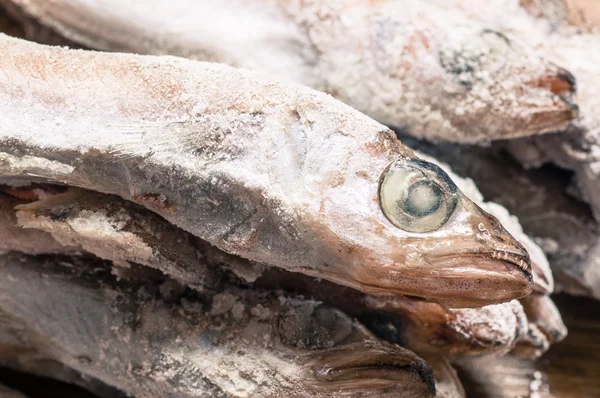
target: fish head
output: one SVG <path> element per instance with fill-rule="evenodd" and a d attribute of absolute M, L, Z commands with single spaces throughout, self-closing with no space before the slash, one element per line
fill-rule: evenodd
<path fill-rule="evenodd" d="M 282 353 L 286 352 L 293 357 L 293 361 L 302 366 L 304 384 L 317 390 L 321 393 L 358 393 L 373 397 L 392 396 L 431 397 L 435 395 L 435 384 L 431 369 L 425 361 L 410 351 L 377 338 L 361 324 L 337 309 L 324 305 L 315 305 L 313 301 L 303 301 L 278 316 L 277 339 L 276 348 Z"/>
<path fill-rule="evenodd" d="M 497 219 L 483 210 L 463 194 L 448 175 L 435 164 L 419 159 L 405 149 L 395 150 L 391 149 L 374 156 L 372 149 L 363 154 L 357 150 L 341 171 L 346 177 L 343 182 L 333 179 L 330 185 L 322 188 L 320 210 L 311 227 L 316 231 L 320 246 L 320 276 L 371 294 L 403 296 L 432 301 L 449 306 L 463 307 L 480 306 L 508 301 L 528 295 L 532 290 L 533 283 L 530 258 L 524 247 L 510 235 Z"/>
<path fill-rule="evenodd" d="M 462 15 L 430 5 L 417 5 L 412 13 L 396 12 L 396 16 L 389 11 L 376 20 L 376 44 L 370 48 L 379 75 L 377 81 L 383 82 L 378 88 L 388 99 L 395 95 L 398 101 L 372 102 L 378 120 L 410 130 L 412 134 L 424 138 L 463 142 L 483 142 L 528 136 L 544 132 L 559 131 L 578 115 L 578 108 L 575 104 L 576 85 L 574 76 L 516 40 Z M 412 26 L 413 30 L 407 30 L 406 26 Z M 420 9 L 427 6 L 426 12 Z"/>
<path fill-rule="evenodd" d="M 525 48 L 515 41 L 502 33 L 484 28 L 476 28 L 456 42 L 447 41 L 445 46 L 439 50 L 439 64 L 445 76 L 445 93 L 456 101 L 455 108 L 442 109 L 455 128 L 466 133 L 478 134 L 467 138 L 468 141 L 504 139 L 522 137 L 562 129 L 578 115 L 578 108 L 575 104 L 576 80 L 570 72 L 537 55 L 531 49 Z"/>

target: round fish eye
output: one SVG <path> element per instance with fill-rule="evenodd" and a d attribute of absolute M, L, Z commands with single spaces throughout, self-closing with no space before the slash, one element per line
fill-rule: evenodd
<path fill-rule="evenodd" d="M 431 163 L 419 160 L 413 160 L 406 162 L 397 162 L 391 165 L 384 175 L 380 184 L 379 195 L 381 207 L 386 217 L 396 226 L 406 231 L 424 233 L 436 230 L 446 223 L 454 211 L 458 202 L 457 188 L 445 172 L 435 165 Z"/>

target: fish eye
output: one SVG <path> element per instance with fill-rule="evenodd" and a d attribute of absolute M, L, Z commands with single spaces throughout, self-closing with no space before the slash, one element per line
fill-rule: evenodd
<path fill-rule="evenodd" d="M 379 191 L 380 203 L 384 214 L 394 225 L 406 231 L 422 233 L 435 231 L 446 223 L 454 211 L 458 202 L 457 188 L 445 172 L 435 165 L 431 163 L 419 160 L 412 160 L 408 162 L 396 162 L 388 168 L 381 181 Z"/>

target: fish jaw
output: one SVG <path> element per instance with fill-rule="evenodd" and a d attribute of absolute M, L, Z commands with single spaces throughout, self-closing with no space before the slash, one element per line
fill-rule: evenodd
<path fill-rule="evenodd" d="M 293 356 L 293 361 L 303 366 L 303 381 L 306 386 L 321 391 L 333 391 L 349 394 L 368 391 L 367 397 L 435 397 L 435 384 L 431 369 L 427 363 L 411 351 L 377 338 L 363 325 L 337 309 L 323 304 L 314 306 L 314 302 L 300 302 L 293 305 L 292 301 L 288 304 L 297 311 L 286 311 L 278 316 L 277 337 L 274 348 L 280 352 Z"/>
<path fill-rule="evenodd" d="M 523 272 L 518 266 L 501 259 L 490 259 L 484 255 L 476 256 L 469 255 L 464 257 L 458 256 L 434 262 L 428 265 L 435 267 L 434 271 L 421 269 L 409 272 L 397 272 L 386 270 L 382 272 L 372 271 L 363 276 L 359 276 L 360 282 L 356 284 L 350 283 L 346 284 L 356 288 L 360 285 L 361 290 L 369 294 L 380 296 L 402 296 L 406 298 L 434 302 L 453 308 L 466 308 L 477 307 L 505 302 L 528 295 L 532 291 L 533 281 L 530 275 Z M 341 279 L 338 283 L 345 284 Z"/>
<path fill-rule="evenodd" d="M 309 228 L 318 231 L 323 245 L 318 262 L 320 275 L 309 270 L 302 270 L 307 274 L 326 278 L 334 282 L 355 288 L 365 293 L 382 296 L 397 296 L 432 301 L 451 307 L 474 307 L 500 303 L 523 297 L 531 293 L 533 286 L 531 262 L 527 251 L 513 236 L 508 233 L 496 218 L 484 211 L 457 190 L 458 205 L 450 219 L 440 229 L 426 233 L 410 233 L 395 226 L 388 220 L 374 197 L 360 213 L 368 213 L 372 216 L 361 221 L 355 216 L 340 212 L 340 208 L 345 205 L 344 211 L 354 208 L 349 202 L 325 205 L 324 220 L 314 222 Z M 366 193 L 368 188 L 355 186 L 355 192 L 361 188 Z"/>
<path fill-rule="evenodd" d="M 533 278 L 530 269 L 530 262 L 526 252 L 514 251 L 488 251 L 467 250 L 448 254 L 417 254 L 396 262 L 380 257 L 371 259 L 370 263 L 357 263 L 349 259 L 345 264 L 346 272 L 330 272 L 326 269 L 321 269 L 318 273 L 307 269 L 302 272 L 317 277 L 322 277 L 339 284 L 352 287 L 365 293 L 380 296 L 393 296 L 435 302 L 449 307 L 460 308 L 477 307 L 506 302 L 529 295 L 533 288 Z"/>
<path fill-rule="evenodd" d="M 410 351 L 382 341 L 365 341 L 332 348 L 319 354 L 319 358 L 311 364 L 309 375 L 316 387 L 348 392 L 355 391 L 372 391 L 379 396 L 387 396 L 386 392 L 391 396 L 395 396 L 401 391 L 407 396 L 435 396 L 435 384 L 430 366 L 426 362 Z"/>
<path fill-rule="evenodd" d="M 405 272 L 421 284 L 424 298 L 451 307 L 475 307 L 505 302 L 529 295 L 533 289 L 533 273 L 529 254 L 521 244 L 505 230 L 498 220 L 465 198 L 462 205 L 470 213 L 464 222 L 472 234 L 454 238 L 450 236 L 447 240 L 438 244 L 432 243 L 423 255 L 424 263 Z"/>
<path fill-rule="evenodd" d="M 532 289 L 532 279 L 530 274 L 525 274 L 516 264 L 483 256 L 465 257 L 459 256 L 446 261 L 438 262 L 439 272 L 450 276 L 438 278 L 431 278 L 431 285 L 437 285 L 441 295 L 436 291 L 427 297 L 433 301 L 442 302 L 451 307 L 468 307 L 489 305 L 495 303 L 500 303 L 509 301 L 515 297 L 522 297 L 528 295 Z M 465 299 L 466 295 L 470 299 Z"/>

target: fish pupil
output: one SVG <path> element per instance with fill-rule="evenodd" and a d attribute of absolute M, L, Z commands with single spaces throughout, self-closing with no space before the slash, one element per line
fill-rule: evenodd
<path fill-rule="evenodd" d="M 428 181 L 421 181 L 414 184 L 410 187 L 402 205 L 403 211 L 409 215 L 415 217 L 424 217 L 432 214 L 438 211 L 442 204 L 442 192 L 439 186 Z"/>

